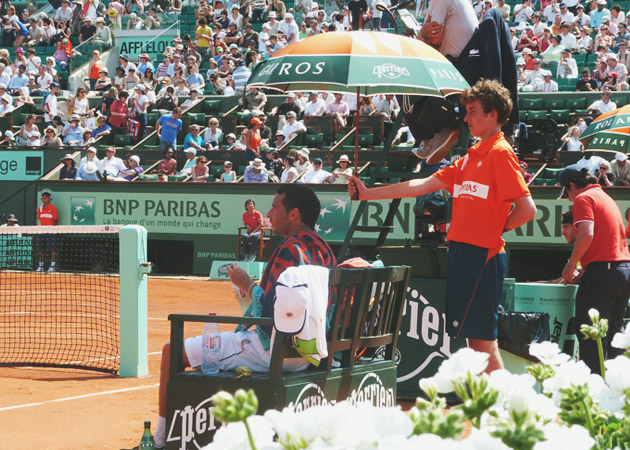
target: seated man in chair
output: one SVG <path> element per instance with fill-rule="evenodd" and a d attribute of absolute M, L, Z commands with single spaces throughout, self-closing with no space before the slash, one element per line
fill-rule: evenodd
<path fill-rule="evenodd" d="M 285 268 L 307 264 L 331 268 L 335 266 L 335 258 L 328 244 L 313 231 L 316 222 L 321 210 L 320 202 L 312 189 L 301 184 L 288 184 L 280 187 L 277 191 L 267 215 L 274 233 L 286 237 L 271 257 L 259 285 L 255 284 L 244 270 L 235 264 L 227 268 L 231 283 L 252 296 L 251 314 L 255 317 L 273 317 L 276 286 L 276 281 Z M 271 329 L 266 327 L 258 327 L 254 330 L 244 330 L 228 333 L 221 333 L 222 345 L 216 360 L 222 370 L 232 370 L 241 365 L 247 365 L 254 371 L 268 371 L 271 358 L 270 341 Z M 169 376 L 170 344 L 166 343 L 163 349 L 160 372 L 159 405 L 159 418 L 154 437 L 156 448 L 163 448 L 166 443 L 166 389 Z M 201 365 L 201 350 L 202 336 L 185 339 L 183 359 L 185 367 L 197 367 Z M 285 360 L 284 370 L 296 371 L 305 369 L 309 363 L 305 358 L 293 358 Z"/>

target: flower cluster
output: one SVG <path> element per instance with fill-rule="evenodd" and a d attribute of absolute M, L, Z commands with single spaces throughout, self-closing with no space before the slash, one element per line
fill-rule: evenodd
<path fill-rule="evenodd" d="M 489 375 L 484 373 L 488 363 L 488 355 L 463 348 L 444 361 L 435 375 L 420 381 L 420 386 L 427 398 L 418 398 L 416 405 L 407 414 L 398 407 L 377 408 L 369 404 L 352 405 L 347 402 L 310 408 L 298 413 L 287 408 L 282 411 L 269 410 L 261 416 L 253 415 L 258 406 L 253 393 L 237 392 L 234 397 L 224 393 L 216 394 L 216 413 L 225 422 L 232 422 L 217 431 L 214 442 L 205 449 L 241 449 L 250 447 L 254 450 L 345 449 L 411 449 L 424 448 L 470 450 L 553 450 L 560 449 L 583 450 L 626 449 L 630 440 L 630 326 L 614 336 L 613 346 L 628 351 L 625 355 L 604 362 L 606 378 L 593 374 L 583 362 L 572 360 L 560 351 L 557 344 L 548 342 L 531 344 L 529 352 L 541 362 L 528 368 L 529 374 L 513 374 L 505 370 L 496 370 Z M 593 326 L 587 329 L 593 339 L 601 339 L 601 331 L 608 328 L 596 312 L 591 315 Z M 459 405 L 447 409 L 445 400 L 438 394 L 455 393 L 462 400 Z M 463 439 L 465 421 L 472 423 L 472 431 Z"/>

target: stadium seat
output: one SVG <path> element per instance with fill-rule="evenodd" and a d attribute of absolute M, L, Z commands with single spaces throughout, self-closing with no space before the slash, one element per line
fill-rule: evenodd
<path fill-rule="evenodd" d="M 565 107 L 573 111 L 583 109 L 585 109 L 587 100 L 585 97 L 574 97 L 572 98 L 567 98 L 565 102 Z"/>
<path fill-rule="evenodd" d="M 563 110 L 551 110 L 549 113 L 549 118 L 554 120 L 555 121 L 559 124 L 566 124 L 569 122 L 570 118 L 570 110 L 566 109 L 561 109 Z"/>
<path fill-rule="evenodd" d="M 145 173 L 138 175 L 138 180 L 143 181 L 157 181 L 158 179 L 158 175 L 156 174 L 143 174 Z"/>
<path fill-rule="evenodd" d="M 529 110 L 528 113 L 528 121 L 535 120 L 539 120 L 546 119 L 547 117 L 547 111 L 545 110 Z M 542 99 L 540 99 L 540 100 L 542 104 Z"/>
<path fill-rule="evenodd" d="M 527 122 L 528 112 L 528 111 L 521 109 L 519 111 L 519 121 L 522 122 Z"/>
<path fill-rule="evenodd" d="M 205 125 L 205 114 L 203 113 L 187 113 L 188 117 L 190 117 L 190 124 L 195 124 L 203 126 Z"/>
<path fill-rule="evenodd" d="M 122 134 L 120 135 L 115 135 L 113 139 L 114 145 L 116 148 L 129 146 L 131 142 L 131 135 L 127 134 Z"/>
<path fill-rule="evenodd" d="M 524 97 L 521 99 L 521 103 L 520 108 L 524 110 L 538 110 L 543 109 L 543 99 L 541 98 L 536 98 Z"/>
<path fill-rule="evenodd" d="M 358 137 L 359 146 L 369 146 L 373 144 L 374 135 L 370 134 L 359 134 Z"/>
<path fill-rule="evenodd" d="M 543 109 L 552 110 L 556 110 L 564 108 L 565 104 L 565 99 L 562 97 L 556 96 L 554 95 L 553 97 L 549 98 L 545 98 L 543 102 Z M 563 79 L 557 81 L 564 81 L 564 79 Z"/>

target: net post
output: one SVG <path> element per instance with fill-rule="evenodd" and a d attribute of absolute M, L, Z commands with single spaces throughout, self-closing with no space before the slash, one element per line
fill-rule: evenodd
<path fill-rule="evenodd" d="M 143 227 L 136 225 L 126 225 L 119 231 L 120 259 L 120 364 L 119 377 L 144 377 L 149 375 L 147 358 L 148 346 L 147 313 L 147 275 L 149 266 L 147 262 L 147 230 Z"/>

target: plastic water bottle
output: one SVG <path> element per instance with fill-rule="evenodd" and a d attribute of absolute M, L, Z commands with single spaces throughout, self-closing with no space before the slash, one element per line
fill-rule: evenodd
<path fill-rule="evenodd" d="M 151 421 L 144 421 L 144 430 L 138 449 L 141 450 L 155 450 L 155 445 L 154 440 L 151 433 L 150 426 Z"/>
<path fill-rule="evenodd" d="M 211 374 L 218 373 L 220 369 L 215 362 L 219 359 L 217 355 L 221 347 L 220 327 L 218 323 L 207 322 L 204 326 L 202 337 L 202 374 Z M 215 314 L 211 313 L 210 315 L 214 316 Z"/>

